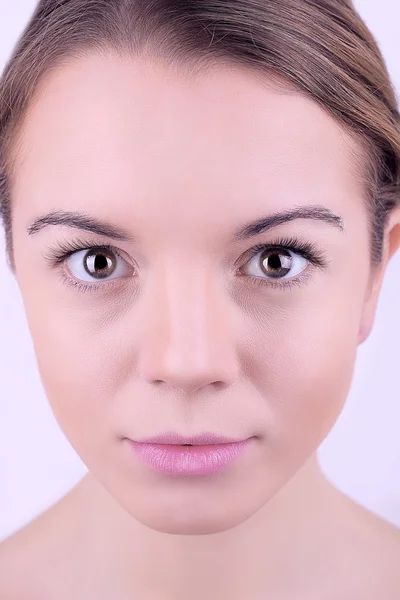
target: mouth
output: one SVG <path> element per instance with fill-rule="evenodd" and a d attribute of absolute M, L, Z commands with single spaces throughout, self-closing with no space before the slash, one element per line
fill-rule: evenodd
<path fill-rule="evenodd" d="M 185 436 L 178 433 L 170 432 L 165 432 L 154 437 L 137 440 L 139 439 L 131 440 L 139 443 L 184 446 L 218 445 L 238 443 L 244 441 L 249 438 L 240 436 L 236 437 L 231 437 L 205 432 L 192 436 Z"/>
<path fill-rule="evenodd" d="M 209 436 L 195 439 L 202 443 L 182 442 L 179 438 L 168 435 L 145 440 L 135 441 L 128 439 L 128 445 L 130 449 L 140 460 L 153 470 L 174 476 L 207 475 L 226 468 L 232 463 L 236 461 L 239 457 L 252 442 L 252 438 L 230 441 L 221 441 L 221 437 Z"/>

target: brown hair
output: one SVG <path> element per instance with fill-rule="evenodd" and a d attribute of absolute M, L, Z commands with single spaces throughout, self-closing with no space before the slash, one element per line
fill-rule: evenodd
<path fill-rule="evenodd" d="M 399 203 L 400 175 L 400 117 L 395 93 L 383 58 L 373 36 L 349 0 L 40 0 L 5 67 L 0 84 L 0 208 L 6 235 L 7 256 L 10 267 L 14 270 L 12 235 L 12 184 L 18 147 L 28 107 L 45 75 L 73 57 L 84 56 L 91 51 L 106 52 L 113 50 L 122 55 L 157 57 L 179 68 L 189 66 L 193 69 L 223 61 L 243 65 L 286 82 L 290 87 L 308 95 L 328 111 L 359 143 L 358 166 L 365 185 L 371 238 L 371 260 L 373 265 L 380 264 L 383 236 L 389 212 Z"/>

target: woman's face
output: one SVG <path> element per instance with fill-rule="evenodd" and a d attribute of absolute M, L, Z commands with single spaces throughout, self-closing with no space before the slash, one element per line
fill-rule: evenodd
<path fill-rule="evenodd" d="M 18 160 L 12 200 L 16 275 L 21 290 L 45 391 L 62 429 L 86 465 L 117 500 L 139 521 L 159 531 L 193 533 L 221 531 L 246 520 L 274 496 L 310 457 L 334 425 L 350 388 L 357 347 L 370 332 L 377 297 L 369 294 L 370 261 L 366 205 L 352 154 L 354 143 L 319 105 L 296 93 L 274 87 L 243 68 L 222 65 L 199 75 L 185 75 L 151 61 L 92 56 L 54 73 L 42 87 L 26 123 Z M 171 431 L 190 436 L 206 431 L 239 439 L 253 438 L 244 452 L 227 468 L 211 475 L 175 477 L 150 469 L 132 451 L 127 439 L 138 440 Z M 250 222 L 296 209 L 310 210 L 303 218 L 282 219 L 267 229 L 234 236 Z M 260 244 L 300 245 L 298 250 L 251 249 Z M 87 249 L 110 244 L 112 249 L 92 251 L 85 260 Z M 88 230 L 96 221 L 103 223 L 103 233 Z M 76 247 L 75 253 L 57 263 L 57 257 Z"/>

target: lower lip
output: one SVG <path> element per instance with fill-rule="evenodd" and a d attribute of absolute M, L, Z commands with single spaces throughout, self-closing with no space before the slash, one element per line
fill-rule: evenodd
<path fill-rule="evenodd" d="M 250 441 L 249 439 L 238 442 L 222 444 L 187 446 L 135 442 L 129 439 L 130 446 L 137 456 L 151 468 L 161 472 L 176 475 L 202 475 L 219 471 L 226 467 L 242 454 Z"/>

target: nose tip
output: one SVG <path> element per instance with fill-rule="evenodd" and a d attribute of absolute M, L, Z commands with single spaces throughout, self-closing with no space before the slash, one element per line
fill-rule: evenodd
<path fill-rule="evenodd" d="M 217 390 L 221 390 L 235 382 L 237 368 L 233 356 L 233 349 L 226 338 L 221 340 L 221 334 L 213 330 L 213 336 L 220 335 L 219 344 L 213 348 L 209 346 L 205 347 L 201 345 L 201 341 L 194 331 L 186 344 L 164 336 L 159 332 L 153 343 L 149 342 L 147 346 L 146 358 L 142 353 L 141 362 L 141 373 L 143 378 L 150 383 L 171 388 L 190 394 L 210 385 Z M 204 338 L 205 332 L 200 336 Z"/>
<path fill-rule="evenodd" d="M 223 389 L 230 386 L 232 383 L 227 381 L 227 377 L 213 381 L 213 377 L 210 377 L 207 372 L 203 375 L 191 376 L 184 376 L 184 371 L 181 371 L 179 377 L 178 377 L 171 372 L 165 374 L 163 379 L 153 380 L 149 377 L 145 378 L 151 383 L 155 383 L 161 386 L 181 392 L 187 395 L 191 395 L 204 388 L 210 386 L 216 389 Z"/>
<path fill-rule="evenodd" d="M 235 345 L 233 339 L 233 328 L 229 318 L 230 312 L 226 305 L 215 293 L 198 295 L 192 303 L 187 296 L 181 297 L 174 303 L 169 297 L 169 302 L 161 295 L 162 301 L 153 306 L 152 312 L 147 306 L 147 316 L 142 319 L 142 337 L 139 357 L 141 377 L 153 385 L 161 385 L 189 394 L 211 385 L 217 390 L 232 385 L 237 376 L 237 361 Z"/>

